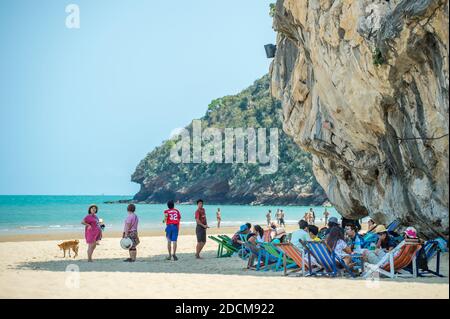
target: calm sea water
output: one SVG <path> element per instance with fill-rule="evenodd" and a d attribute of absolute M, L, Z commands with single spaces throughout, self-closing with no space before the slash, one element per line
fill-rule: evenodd
<path fill-rule="evenodd" d="M 80 223 L 87 213 L 88 206 L 94 203 L 99 206 L 98 216 L 103 219 L 106 225 L 106 231 L 122 229 L 124 220 L 127 214 L 126 209 L 127 204 L 104 204 L 105 201 L 114 201 L 131 198 L 129 196 L 18 196 L 0 196 L 0 235 L 23 233 L 43 233 L 67 231 L 82 231 L 83 227 Z M 296 224 L 310 207 L 294 206 L 261 206 L 239 205 L 208 205 L 206 202 L 205 207 L 209 225 L 216 226 L 215 213 L 218 207 L 222 208 L 222 226 L 237 226 L 247 222 L 265 224 L 265 215 L 269 209 L 272 210 L 273 218 L 277 208 L 284 209 L 286 224 Z M 138 204 L 136 212 L 140 219 L 140 229 L 163 229 L 162 218 L 167 205 L 149 204 Z M 195 225 L 194 213 L 197 205 L 178 205 L 177 207 L 182 213 L 182 225 L 186 227 Z M 313 207 L 316 214 L 316 219 L 319 220 L 323 217 L 324 207 Z M 334 208 L 329 207 L 330 216 L 341 217 Z"/>

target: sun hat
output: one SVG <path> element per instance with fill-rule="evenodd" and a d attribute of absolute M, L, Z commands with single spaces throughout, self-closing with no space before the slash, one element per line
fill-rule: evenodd
<path fill-rule="evenodd" d="M 335 217 L 330 217 L 328 220 L 329 223 L 333 223 L 338 224 L 338 219 Z"/>
<path fill-rule="evenodd" d="M 243 225 L 241 226 L 240 227 L 240 232 L 242 232 L 248 230 L 248 229 L 247 225 Z"/>
<path fill-rule="evenodd" d="M 379 233 L 387 232 L 387 230 L 385 226 L 383 225 L 379 225 L 375 228 L 374 232 L 378 234 Z"/>
<path fill-rule="evenodd" d="M 133 243 L 131 239 L 127 237 L 128 238 L 122 238 L 120 242 L 121 247 L 126 250 L 127 250 L 131 247 Z"/>
<path fill-rule="evenodd" d="M 417 238 L 417 232 L 415 228 L 413 227 L 407 227 L 405 231 L 404 232 L 408 238 L 413 238 L 413 239 Z"/>

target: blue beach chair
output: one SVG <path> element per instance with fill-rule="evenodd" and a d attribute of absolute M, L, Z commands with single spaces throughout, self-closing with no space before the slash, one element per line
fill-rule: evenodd
<path fill-rule="evenodd" d="M 328 247 L 325 242 L 301 242 L 307 249 L 309 254 L 309 259 L 308 263 L 311 264 L 311 256 L 313 256 L 318 264 L 319 264 L 323 267 L 322 271 L 316 272 L 312 272 L 311 267 L 309 267 L 310 271 L 310 275 L 330 275 L 334 277 L 338 275 L 341 271 L 339 266 L 342 266 L 350 276 L 354 278 L 355 276 L 354 274 L 341 258 L 340 258 L 332 251 Z"/>
<path fill-rule="evenodd" d="M 257 271 L 263 270 L 266 271 L 274 267 L 276 267 L 278 260 L 266 252 L 263 247 L 260 247 L 260 249 L 256 249 L 256 247 L 250 243 L 246 242 L 246 247 L 250 253 L 254 255 L 255 256 L 257 261 L 256 268 Z M 262 265 L 263 260 L 264 261 L 264 265 L 262 267 Z"/>
<path fill-rule="evenodd" d="M 440 272 L 440 256 L 442 249 L 440 248 L 439 241 L 435 239 L 436 240 L 429 240 L 425 242 L 421 249 L 417 252 L 416 257 L 416 275 L 419 277 L 425 277 L 428 275 L 440 277 L 444 277 Z M 435 270 L 428 269 L 428 265 L 435 256 L 436 258 Z M 425 267 L 421 265 L 418 257 L 422 255 L 425 259 L 426 264 Z M 407 270 L 412 273 L 414 268 L 410 264 L 407 269 Z"/>

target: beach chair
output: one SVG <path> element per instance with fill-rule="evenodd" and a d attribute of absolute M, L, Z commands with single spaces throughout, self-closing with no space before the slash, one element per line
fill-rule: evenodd
<path fill-rule="evenodd" d="M 282 243 L 278 244 L 275 244 L 275 248 L 276 247 L 283 252 L 283 264 L 284 276 L 288 275 L 287 268 L 287 259 L 288 257 L 296 264 L 298 268 L 291 270 L 291 273 L 296 272 L 298 272 L 300 269 L 303 276 L 305 275 L 305 272 L 308 268 L 303 252 L 294 245 L 291 243 Z"/>
<path fill-rule="evenodd" d="M 444 277 L 440 272 L 440 258 L 441 250 L 439 244 L 437 240 L 427 240 L 424 244 L 417 252 L 416 257 L 416 275 L 420 277 L 425 277 L 428 275 L 440 277 Z M 428 265 L 433 258 L 437 257 L 436 258 L 435 270 L 428 269 Z M 423 254 L 426 263 L 425 267 L 420 265 L 418 257 Z M 414 268 L 412 263 L 405 269 L 413 274 Z"/>
<path fill-rule="evenodd" d="M 384 275 L 390 278 L 394 278 L 408 276 L 404 268 L 406 268 L 411 262 L 413 267 L 412 276 L 417 278 L 416 261 L 416 257 L 417 251 L 422 247 L 418 241 L 408 241 L 404 240 L 391 251 L 386 254 L 377 264 L 372 264 L 366 263 L 364 264 L 366 271 L 362 274 L 363 278 L 367 278 L 377 273 L 381 275 Z"/>
<path fill-rule="evenodd" d="M 256 257 L 257 261 L 256 268 L 254 268 L 258 271 L 262 270 L 266 271 L 274 267 L 278 261 L 277 259 L 269 254 L 261 247 L 259 250 L 255 248 L 255 246 L 247 242 L 245 247 L 249 250 L 250 254 L 252 254 Z"/>
<path fill-rule="evenodd" d="M 270 243 L 260 243 L 260 245 L 266 252 L 266 259 L 270 256 L 277 260 L 277 261 L 273 269 L 273 270 L 278 271 L 279 271 L 283 270 L 284 256 L 284 252 L 276 247 L 274 244 Z M 287 257 L 286 258 L 286 268 L 292 269 L 297 267 L 297 265 L 291 258 Z"/>
<path fill-rule="evenodd" d="M 308 263 L 310 275 L 330 275 L 334 277 L 343 272 L 339 266 L 341 266 L 351 277 L 355 277 L 355 275 L 342 259 L 337 256 L 323 241 L 319 242 L 309 242 L 300 241 L 308 251 L 309 256 L 313 256 L 318 264 L 322 267 L 321 271 L 312 272 L 311 263 L 311 258 L 309 258 Z"/>
<path fill-rule="evenodd" d="M 239 234 L 240 240 L 244 243 L 241 245 L 240 252 L 240 257 L 245 260 L 246 259 L 248 259 L 251 253 L 249 249 L 248 248 L 248 242 L 247 235 Z"/>
<path fill-rule="evenodd" d="M 271 234 L 272 230 L 270 229 L 266 229 L 268 230 L 264 230 L 264 236 L 263 238 L 264 242 L 271 242 L 272 238 L 271 239 Z"/>
<path fill-rule="evenodd" d="M 227 241 L 221 238 L 218 238 L 214 236 L 211 235 L 207 237 L 218 243 L 217 258 L 228 257 L 232 256 L 233 254 L 238 252 L 238 249 L 233 246 Z"/>

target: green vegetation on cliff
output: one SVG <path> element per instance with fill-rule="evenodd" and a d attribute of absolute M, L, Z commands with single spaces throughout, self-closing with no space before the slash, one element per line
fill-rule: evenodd
<path fill-rule="evenodd" d="M 247 204 L 320 205 L 326 200 L 326 196 L 314 177 L 310 155 L 299 148 L 282 130 L 282 116 L 280 103 L 272 98 L 269 91 L 270 82 L 267 74 L 241 93 L 216 99 L 211 102 L 205 115 L 201 118 L 203 127 L 228 128 L 279 128 L 279 160 L 277 173 L 262 175 L 259 170 L 260 164 L 191 163 L 177 164 L 170 161 L 169 156 L 171 148 L 175 142 L 171 140 L 166 141 L 152 151 L 140 162 L 132 176 L 132 181 L 141 184 L 141 189 L 135 196 L 135 200 L 156 203 L 164 202 L 170 198 L 184 202 L 192 201 L 200 197 L 210 202 L 218 203 Z M 191 132 L 192 124 L 186 127 Z"/>

